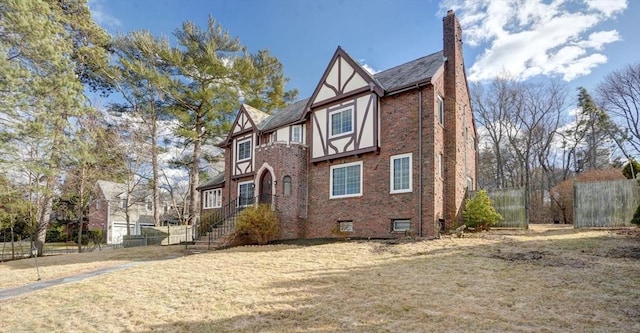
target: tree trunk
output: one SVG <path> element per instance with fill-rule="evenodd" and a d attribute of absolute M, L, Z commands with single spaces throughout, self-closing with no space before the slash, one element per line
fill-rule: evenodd
<path fill-rule="evenodd" d="M 15 252 L 14 235 L 14 222 L 12 217 L 11 226 L 11 246 L 12 256 L 12 260 L 15 260 Z"/>
<path fill-rule="evenodd" d="M 152 120 L 151 129 L 152 143 L 152 185 L 153 207 L 153 214 L 154 224 L 156 227 L 160 226 L 160 205 L 159 188 L 158 181 L 160 176 L 159 171 L 157 135 L 157 121 L 154 111 L 154 116 Z"/>
<path fill-rule="evenodd" d="M 86 170 L 84 166 L 81 168 L 79 196 L 80 199 L 78 211 L 77 215 L 78 215 L 79 226 L 77 243 L 78 241 L 78 253 L 82 253 L 82 237 L 83 233 L 84 205 L 84 179 Z"/>
<path fill-rule="evenodd" d="M 200 167 L 200 150 L 203 128 L 202 117 L 198 114 L 195 127 L 196 135 L 193 144 L 193 157 L 190 181 L 189 184 L 189 205 L 188 209 L 189 213 L 187 224 L 192 225 L 195 223 L 198 212 L 198 199 L 196 187 L 198 187 Z"/>

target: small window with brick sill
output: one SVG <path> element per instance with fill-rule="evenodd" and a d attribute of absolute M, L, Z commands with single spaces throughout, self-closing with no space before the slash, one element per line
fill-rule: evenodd
<path fill-rule="evenodd" d="M 441 125 L 443 125 L 444 121 L 444 102 L 442 97 L 438 95 L 437 98 L 437 115 L 438 123 Z"/>
<path fill-rule="evenodd" d="M 340 232 L 353 232 L 353 221 L 339 221 L 338 223 Z"/>
<path fill-rule="evenodd" d="M 394 219 L 392 222 L 392 227 L 393 232 L 409 232 L 411 228 L 411 220 L 409 219 Z"/>

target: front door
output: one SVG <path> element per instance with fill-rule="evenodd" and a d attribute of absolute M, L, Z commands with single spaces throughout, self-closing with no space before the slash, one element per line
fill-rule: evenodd
<path fill-rule="evenodd" d="M 263 204 L 271 204 L 272 202 L 272 176 L 270 172 L 266 171 L 262 174 L 260 182 L 260 198 L 259 202 Z"/>

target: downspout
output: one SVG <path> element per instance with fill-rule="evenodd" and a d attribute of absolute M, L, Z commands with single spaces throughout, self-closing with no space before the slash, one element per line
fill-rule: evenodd
<path fill-rule="evenodd" d="M 418 205 L 419 227 L 419 237 L 423 237 L 423 211 L 422 207 L 423 201 L 423 156 L 422 139 L 423 135 L 422 116 L 423 112 L 422 103 L 422 91 L 419 86 L 419 84 L 416 84 L 416 88 L 418 89 L 418 134 L 419 136 L 418 141 L 419 181 L 418 198 L 419 200 Z"/>

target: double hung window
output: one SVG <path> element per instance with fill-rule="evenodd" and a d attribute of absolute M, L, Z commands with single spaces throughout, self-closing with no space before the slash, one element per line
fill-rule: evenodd
<path fill-rule="evenodd" d="M 362 195 L 362 162 L 354 162 L 331 167 L 330 174 L 330 198 L 347 197 L 358 196 Z"/>
<path fill-rule="evenodd" d="M 390 179 L 391 187 L 390 192 L 393 193 L 412 192 L 412 156 L 409 152 L 409 154 L 396 155 L 391 157 L 390 162 L 391 165 L 390 170 L 391 170 Z"/>
<path fill-rule="evenodd" d="M 237 147 L 237 161 L 242 161 L 247 160 L 251 158 L 251 139 L 245 139 L 247 140 L 240 141 L 238 142 Z"/>
<path fill-rule="evenodd" d="M 330 137 L 338 136 L 351 133 L 353 132 L 353 108 L 348 108 L 343 110 L 335 111 L 330 113 L 331 133 Z"/>

